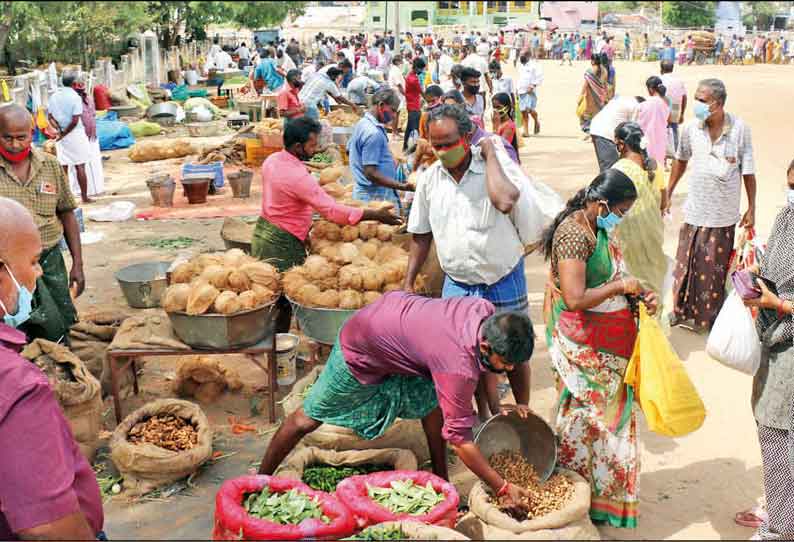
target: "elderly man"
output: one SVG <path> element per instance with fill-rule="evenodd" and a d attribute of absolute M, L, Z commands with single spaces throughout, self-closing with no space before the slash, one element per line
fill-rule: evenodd
<path fill-rule="evenodd" d="M 88 184 L 86 170 L 86 164 L 90 159 L 92 149 L 81 118 L 83 113 L 83 101 L 73 87 L 77 78 L 77 74 L 65 72 L 62 77 L 62 85 L 48 101 L 48 113 L 50 124 L 54 126 L 58 132 L 56 140 L 56 148 L 58 160 L 67 175 L 69 166 L 74 167 L 83 202 L 88 203 L 92 202 L 88 195 Z"/>
<path fill-rule="evenodd" d="M 26 335 L 17 329 L 31 314 L 31 296 L 42 273 L 38 264 L 42 246 L 37 225 L 26 209 L 15 201 L 0 196 L 0 323 L 0 441 L 4 444 L 0 459 L 0 540 L 89 540 L 104 539 L 102 500 L 93 470 L 80 451 L 45 375 L 33 364 L 17 354 L 26 343 Z"/>
<path fill-rule="evenodd" d="M 474 298 L 431 299 L 402 292 L 391 292 L 354 314 L 343 326 L 327 364 L 299 409 L 287 418 L 273 437 L 259 469 L 261 474 L 271 474 L 301 438 L 325 423 L 346 427 L 367 439 L 380 437 L 396 418 L 421 419 L 430 450 L 434 473 L 444 478 L 448 476 L 444 441 L 448 441 L 464 464 L 499 496 L 515 504 L 527 491 L 509 484 L 490 465 L 473 440 L 474 417 L 472 398 L 481 375 L 487 372 L 499 373 L 527 366 L 533 351 L 533 328 L 526 313 L 497 313 L 490 301 Z"/>
<path fill-rule="evenodd" d="M 44 338 L 57 342 L 68 337 L 68 329 L 76 320 L 76 313 L 70 294 L 70 285 L 77 297 L 83 292 L 85 285 L 79 227 L 73 211 L 76 207 L 66 176 L 55 159 L 47 154 L 32 148 L 31 116 L 26 109 L 16 105 L 10 105 L 0 109 L 0 196 L 16 200 L 28 209 L 39 227 L 43 249 L 40 260 L 43 274 L 37 282 L 36 294 L 33 301 L 34 311 L 24 328 L 30 338 Z M 72 268 L 68 275 L 58 243 L 64 236 L 72 257 Z"/>
<path fill-rule="evenodd" d="M 413 234 L 410 250 L 410 260 L 404 287 L 405 291 L 413 291 L 416 276 L 427 258 L 431 243 L 435 239 L 440 265 L 446 275 L 442 297 L 471 296 L 482 297 L 493 303 L 498 311 L 527 311 L 528 307 L 524 260 L 525 246 L 533 242 L 526 228 L 529 209 L 528 200 L 521 196 L 521 186 L 526 179 L 508 177 L 504 171 L 516 171 L 499 138 L 484 137 L 477 146 L 472 146 L 473 124 L 463 108 L 457 105 L 444 105 L 434 110 L 429 123 L 430 143 L 439 159 L 420 175 L 408 222 L 408 231 Z M 488 375 L 478 396 L 480 418 L 487 419 L 489 410 L 497 414 L 500 409 L 496 387 L 498 380 L 496 375 Z M 522 366 L 508 377 L 520 408 L 528 408 L 530 374 L 527 366 Z"/>
<path fill-rule="evenodd" d="M 400 198 L 397 191 L 412 191 L 414 187 L 397 181 L 397 166 L 389 148 L 385 126 L 390 123 L 399 106 L 400 99 L 394 89 L 386 87 L 375 93 L 372 105 L 365 115 L 355 126 L 347 147 L 350 165 L 354 181 L 353 198 L 361 201 L 382 200 L 392 202 L 397 209 L 401 208 Z"/>
<path fill-rule="evenodd" d="M 723 82 L 717 79 L 706 79 L 699 83 L 695 96 L 694 114 L 696 118 L 683 125 L 666 195 L 662 204 L 664 212 L 669 212 L 673 193 L 690 162 L 689 191 L 684 208 L 684 224 L 681 229 L 674 273 L 674 310 L 670 325 L 679 325 L 692 319 L 697 333 L 710 329 L 723 304 L 725 293 L 725 286 L 737 221 L 741 227 L 753 227 L 755 219 L 756 181 L 750 128 L 738 117 L 725 111 L 727 94 Z M 742 218 L 740 213 L 742 179 L 747 193 L 748 208 Z"/>

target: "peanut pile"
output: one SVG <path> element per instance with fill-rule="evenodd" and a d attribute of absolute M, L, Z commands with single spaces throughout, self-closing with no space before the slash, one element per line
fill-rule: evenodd
<path fill-rule="evenodd" d="M 520 454 L 514 451 L 503 451 L 491 456 L 490 461 L 491 466 L 507 481 L 517 486 L 525 488 L 530 492 L 531 498 L 523 501 L 520 506 L 508 507 L 499 506 L 502 511 L 518 521 L 530 520 L 559 510 L 566 504 L 573 494 L 573 483 L 566 477 L 560 474 L 556 474 L 549 478 L 546 482 L 541 484 L 533 465 L 529 464 Z"/>
<path fill-rule="evenodd" d="M 129 432 L 128 439 L 133 444 L 149 443 L 174 452 L 189 450 L 197 444 L 197 431 L 186 419 L 169 414 L 160 414 L 135 424 Z"/>

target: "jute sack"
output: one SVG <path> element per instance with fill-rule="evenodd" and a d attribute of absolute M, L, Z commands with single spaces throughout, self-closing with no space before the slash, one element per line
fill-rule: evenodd
<path fill-rule="evenodd" d="M 81 320 L 72 326 L 70 330 L 70 348 L 83 362 L 90 373 L 99 380 L 101 384 L 103 397 L 111 394 L 110 371 L 106 354 L 107 350 L 126 314 L 115 311 L 106 311 L 87 316 L 81 314 Z M 121 398 L 127 397 L 132 391 L 132 376 L 130 371 L 123 371 L 121 375 L 120 388 Z M 143 362 L 139 359 L 138 366 Z"/>
<path fill-rule="evenodd" d="M 480 481 L 474 485 L 469 496 L 470 512 L 488 528 L 495 528 L 523 539 L 581 539 L 585 535 L 591 535 L 584 539 L 599 539 L 598 533 L 589 518 L 591 488 L 584 478 L 572 471 L 560 469 L 559 473 L 567 477 L 574 485 L 573 494 L 565 506 L 560 510 L 531 520 L 517 521 L 501 511 L 492 502 L 484 485 Z M 569 528 L 576 523 L 577 536 L 564 535 L 558 532 Z M 502 538 L 497 533 L 488 533 L 486 538 Z M 473 534 L 465 532 L 472 538 L 479 538 Z"/>
<path fill-rule="evenodd" d="M 397 419 L 393 425 L 387 429 L 382 436 L 372 440 L 368 440 L 359 436 L 352 430 L 334 425 L 324 424 L 314 431 L 304 437 L 303 443 L 307 446 L 340 451 L 351 450 L 394 448 L 411 450 L 420 465 L 430 460 L 430 455 L 425 434 L 420 420 L 409 420 Z M 281 403 L 286 417 L 302 406 L 307 390 L 318 378 L 325 365 L 320 365 L 311 370 L 306 376 L 296 382 L 291 391 Z"/>
<path fill-rule="evenodd" d="M 143 162 L 184 157 L 198 152 L 191 142 L 185 139 L 167 139 L 169 140 L 147 141 L 143 141 L 135 143 L 128 153 L 129 158 L 134 162 Z"/>
<path fill-rule="evenodd" d="M 388 465 L 394 470 L 418 470 L 418 464 L 415 456 L 411 451 L 400 449 L 352 450 L 345 451 L 325 450 L 314 447 L 308 446 L 296 450 L 284 461 L 276 472 L 277 476 L 302 480 L 304 470 L 309 467 L 320 464 L 335 466 L 356 466 L 366 464 Z"/>
<path fill-rule="evenodd" d="M 582 518 L 564 527 L 557 529 L 545 529 L 517 534 L 507 530 L 488 525 L 470 512 L 463 516 L 457 524 L 455 530 L 473 540 L 600 540 L 600 534 L 588 517 Z"/>
<path fill-rule="evenodd" d="M 467 536 L 455 530 L 440 526 L 426 524 L 414 521 L 398 521 L 394 522 L 385 522 L 377 524 L 368 528 L 367 531 L 371 532 L 375 530 L 386 529 L 390 529 L 394 527 L 399 527 L 405 536 L 404 540 L 455 540 L 459 541 L 466 540 L 470 540 Z"/>
<path fill-rule="evenodd" d="M 98 447 L 98 436 L 102 426 L 102 413 L 103 407 L 99 382 L 85 367 L 81 360 L 65 346 L 42 339 L 36 339 L 22 351 L 22 356 L 33 362 L 45 373 L 77 443 L 82 453 L 91 462 Z"/>
<path fill-rule="evenodd" d="M 159 399 L 143 406 L 130 414 L 117 426 L 110 440 L 111 459 L 124 479 L 124 487 L 135 495 L 143 494 L 192 474 L 206 461 L 211 457 L 213 433 L 207 418 L 199 406 L 191 402 L 175 399 Z M 170 414 L 189 420 L 197 430 L 198 440 L 195 446 L 188 450 L 177 452 L 165 449 L 148 443 L 136 444 L 129 442 L 127 438 L 130 431 L 135 424 L 158 414 Z"/>

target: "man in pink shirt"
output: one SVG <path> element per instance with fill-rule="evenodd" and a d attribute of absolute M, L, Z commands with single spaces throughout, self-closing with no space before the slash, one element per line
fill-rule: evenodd
<path fill-rule="evenodd" d="M 286 76 L 286 83 L 279 92 L 277 96 L 277 105 L 280 116 L 287 119 L 296 118 L 302 116 L 305 112 L 305 108 L 302 104 L 298 96 L 303 83 L 301 80 L 301 70 L 293 69 L 288 72 Z"/>
<path fill-rule="evenodd" d="M 0 197 L 0 319 L 0 414 L 0 540 L 32 539 L 41 540 L 94 540 L 101 537 L 104 519 L 100 492 L 93 470 L 79 450 L 46 377 L 36 365 L 21 357 L 18 353 L 26 343 L 26 336 L 16 328 L 30 316 L 32 292 L 42 271 L 38 261 L 42 247 L 38 229 L 28 211 L 17 202 Z"/>
<path fill-rule="evenodd" d="M 473 408 L 474 393 L 482 374 L 488 371 L 498 373 L 509 372 L 528 362 L 534 348 L 534 335 L 531 321 L 525 312 L 505 312 L 497 314 L 493 303 L 479 297 L 428 298 L 401 292 L 389 292 L 377 301 L 356 312 L 344 325 L 322 373 L 312 387 L 302 406 L 285 420 L 272 439 L 259 468 L 260 474 L 271 474 L 302 437 L 326 423 L 351 429 L 364 439 L 376 439 L 398 418 L 421 419 L 430 450 L 434 473 L 447 479 L 446 441 L 471 471 L 492 488 L 494 494 L 512 504 L 527 496 L 526 490 L 508 483 L 492 468 L 473 440 L 473 428 L 478 419 Z M 528 411 L 519 409 L 519 415 L 526 416 Z"/>
<path fill-rule="evenodd" d="M 309 172 L 303 161 L 308 161 L 318 150 L 318 138 L 322 126 L 315 120 L 308 117 L 299 117 L 287 123 L 283 130 L 284 150 L 273 154 L 264 161 L 261 168 L 262 188 L 262 210 L 254 231 L 252 242 L 252 256 L 270 262 L 282 272 L 294 266 L 302 265 L 306 257 L 306 242 L 315 211 L 331 222 L 341 225 L 355 225 L 364 220 L 373 220 L 392 225 L 400 224 L 400 219 L 388 209 L 365 209 L 343 205 L 335 201 Z M 276 323 L 276 332 L 289 332 L 291 313 L 291 305 L 283 296 L 279 302 L 281 311 Z"/>
<path fill-rule="evenodd" d="M 669 127 L 672 129 L 674 154 L 678 146 L 678 127 L 683 121 L 687 103 L 687 97 L 685 85 L 679 78 L 673 75 L 674 61 L 665 60 L 660 63 L 661 79 L 666 89 L 666 96 L 670 102 L 670 112 Z"/>

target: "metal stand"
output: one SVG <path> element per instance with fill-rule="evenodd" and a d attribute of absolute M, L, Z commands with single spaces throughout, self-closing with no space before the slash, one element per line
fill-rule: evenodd
<path fill-rule="evenodd" d="M 275 342 L 274 337 L 270 337 L 253 346 L 234 349 L 202 350 L 197 349 L 181 350 L 164 348 L 155 350 L 141 349 L 108 349 L 107 353 L 109 365 L 111 372 L 111 384 L 116 420 L 119 424 L 123 418 L 120 394 L 119 381 L 120 374 L 130 366 L 133 376 L 133 390 L 136 396 L 139 392 L 136 367 L 136 359 L 152 356 L 177 356 L 239 354 L 245 355 L 267 375 L 268 381 L 266 392 L 268 399 L 269 412 L 268 417 L 270 423 L 276 423 L 275 408 L 276 410 L 275 394 L 278 387 L 277 380 Z M 266 363 L 262 363 L 257 357 L 265 355 Z"/>

